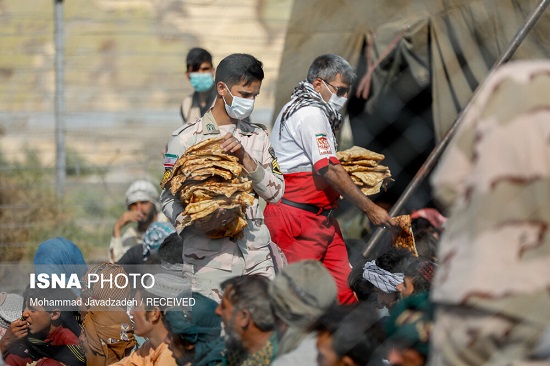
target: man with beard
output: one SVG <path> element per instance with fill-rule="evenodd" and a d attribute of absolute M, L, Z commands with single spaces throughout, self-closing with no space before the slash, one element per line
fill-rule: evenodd
<path fill-rule="evenodd" d="M 156 221 L 167 221 L 165 216 L 160 213 L 161 209 L 157 190 L 151 182 L 144 180 L 138 180 L 129 187 L 125 194 L 127 211 L 122 214 L 115 223 L 109 249 L 109 256 L 112 263 L 116 262 L 132 247 L 136 245 L 142 245 L 144 233 L 151 224 Z M 123 228 L 133 222 L 138 223 L 135 227 L 131 226 L 122 234 Z"/>
<path fill-rule="evenodd" d="M 253 365 L 258 366 L 269 365 L 277 355 L 278 347 L 277 338 L 274 330 L 275 320 L 268 296 L 269 281 L 266 277 L 259 275 L 248 275 L 235 277 L 224 281 L 221 285 L 224 294 L 221 302 L 216 309 L 216 313 L 222 318 L 226 335 L 226 351 L 224 365 L 232 366 Z"/>

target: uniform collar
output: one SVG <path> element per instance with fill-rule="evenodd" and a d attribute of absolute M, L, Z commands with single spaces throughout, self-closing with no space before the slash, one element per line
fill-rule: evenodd
<path fill-rule="evenodd" d="M 220 131 L 217 123 L 210 109 L 202 118 L 202 130 L 203 135 L 220 134 Z M 237 123 L 236 130 L 242 135 L 250 136 L 254 133 L 254 128 L 251 124 L 246 122 L 240 119 Z"/>

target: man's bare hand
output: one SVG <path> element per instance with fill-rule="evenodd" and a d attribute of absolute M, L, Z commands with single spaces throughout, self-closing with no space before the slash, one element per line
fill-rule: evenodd
<path fill-rule="evenodd" d="M 28 332 L 28 326 L 26 321 L 18 319 L 11 323 L 5 334 L 2 338 L 0 342 L 0 348 L 4 353 L 10 345 L 15 342 L 27 336 Z"/>
<path fill-rule="evenodd" d="M 235 136 L 228 132 L 224 137 L 224 142 L 220 144 L 220 147 L 224 152 L 232 154 L 237 157 L 241 160 L 244 156 L 245 150 L 240 140 L 235 137 Z"/>
<path fill-rule="evenodd" d="M 132 222 L 140 222 L 146 219 L 145 214 L 139 210 L 128 210 L 123 213 L 116 222 L 113 229 L 113 237 L 120 237 L 123 227 Z"/>
<path fill-rule="evenodd" d="M 391 218 L 386 210 L 375 204 L 371 204 L 369 208 L 368 212 L 366 212 L 368 218 L 373 225 L 385 228 L 390 229 L 398 224 Z"/>

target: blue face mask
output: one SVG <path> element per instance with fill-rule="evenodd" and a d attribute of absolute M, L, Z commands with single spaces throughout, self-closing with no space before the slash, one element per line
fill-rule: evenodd
<path fill-rule="evenodd" d="M 195 90 L 200 93 L 201 92 L 206 92 L 213 86 L 214 80 L 212 73 L 208 72 L 193 72 L 189 74 L 191 84 Z"/>

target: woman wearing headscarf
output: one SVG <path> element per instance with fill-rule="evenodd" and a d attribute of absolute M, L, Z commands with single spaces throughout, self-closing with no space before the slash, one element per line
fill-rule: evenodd
<path fill-rule="evenodd" d="M 86 353 L 86 366 L 98 366 L 109 365 L 116 362 L 129 355 L 137 343 L 134 336 L 133 326 L 124 306 L 89 306 L 85 314 L 80 339 Z M 127 301 L 130 295 L 129 286 L 123 287 L 123 276 L 118 276 L 120 281 L 111 285 L 102 285 L 100 281 L 94 283 L 82 292 L 83 302 L 88 303 L 95 301 L 97 303 L 101 300 Z M 115 279 L 118 274 L 127 275 L 120 265 L 105 263 L 91 268 L 83 278 L 87 279 L 89 274 L 95 274 L 101 277 Z"/>
<path fill-rule="evenodd" d="M 62 237 L 57 237 L 47 240 L 41 243 L 35 253 L 34 260 L 34 270 L 36 275 L 43 273 L 50 275 L 65 275 L 65 283 L 67 284 L 71 275 L 75 274 L 80 278 L 85 274 L 88 268 L 81 251 L 74 243 L 67 239 Z M 74 334 L 79 335 L 81 330 L 79 323 L 81 320 L 78 311 L 64 311 L 61 314 L 66 327 L 68 327 Z M 75 300 L 80 294 L 80 289 L 72 287 L 71 289 L 74 294 Z"/>
<path fill-rule="evenodd" d="M 222 352 L 224 348 L 224 341 L 221 335 L 221 317 L 215 314 L 215 310 L 218 304 L 214 301 L 198 293 L 192 293 L 192 298 L 195 304 L 187 309 L 180 307 L 167 309 L 164 314 L 167 327 L 169 331 L 168 337 L 171 350 L 176 361 L 179 366 L 187 365 L 190 363 L 194 366 L 212 366 L 221 364 L 222 360 Z M 185 292 L 177 297 L 189 299 L 189 293 Z"/>

